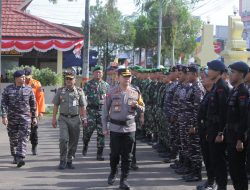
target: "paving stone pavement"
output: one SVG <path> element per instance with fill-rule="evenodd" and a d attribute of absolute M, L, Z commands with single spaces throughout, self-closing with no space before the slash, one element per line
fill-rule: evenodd
<path fill-rule="evenodd" d="M 28 147 L 28 152 L 25 160 L 27 164 L 21 168 L 16 168 L 16 165 L 11 164 L 12 158 L 9 151 L 9 143 L 6 128 L 2 125 L 0 125 L 0 190 L 21 190 L 36 189 L 67 190 L 113 190 L 118 189 L 119 181 L 118 179 L 114 186 L 107 186 L 107 178 L 110 170 L 109 165 L 109 156 L 108 137 L 106 141 L 105 156 L 105 162 L 96 161 L 96 135 L 93 136 L 89 145 L 88 155 L 86 157 L 82 157 L 81 153 L 82 147 L 82 133 L 79 142 L 78 150 L 74 162 L 76 169 L 72 170 L 67 169 L 62 171 L 57 169 L 59 162 L 59 130 L 51 128 L 51 117 L 45 117 L 40 121 L 39 128 L 39 136 L 38 155 L 35 156 L 31 155 L 31 146 L 29 142 Z M 138 171 L 132 171 L 129 177 L 129 182 L 133 190 L 195 190 L 196 183 L 186 183 L 181 180 L 179 176 L 175 174 L 168 164 L 164 164 L 155 151 L 151 147 L 144 143 L 138 141 L 137 150 L 139 169 Z M 228 189 L 233 190 L 231 184 Z"/>

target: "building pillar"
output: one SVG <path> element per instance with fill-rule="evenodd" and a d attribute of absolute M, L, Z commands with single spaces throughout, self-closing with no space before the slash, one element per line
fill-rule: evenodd
<path fill-rule="evenodd" d="M 63 64 L 63 52 L 58 50 L 57 53 L 57 74 L 62 74 Z"/>

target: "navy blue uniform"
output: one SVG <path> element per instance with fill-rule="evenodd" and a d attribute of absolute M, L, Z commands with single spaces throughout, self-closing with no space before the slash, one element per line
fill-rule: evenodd
<path fill-rule="evenodd" d="M 7 117 L 8 121 L 7 129 L 10 142 L 10 148 L 12 157 L 13 156 L 24 158 L 26 154 L 26 148 L 27 150 L 26 144 L 28 140 L 29 136 L 30 130 L 29 126 L 31 125 L 31 118 L 35 118 L 36 106 L 35 97 L 31 87 L 26 86 L 22 86 L 18 87 L 13 84 L 6 87 L 2 95 L 1 107 L 2 113 L 2 117 Z"/>

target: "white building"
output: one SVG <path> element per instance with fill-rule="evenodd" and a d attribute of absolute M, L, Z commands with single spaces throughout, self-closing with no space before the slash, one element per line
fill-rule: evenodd
<path fill-rule="evenodd" d="M 247 47 L 250 48 L 250 0 L 240 0 L 239 3 L 239 8 L 240 6 L 239 12 L 243 22 L 244 22 L 245 29 L 243 33 L 243 37 L 247 42 Z"/>

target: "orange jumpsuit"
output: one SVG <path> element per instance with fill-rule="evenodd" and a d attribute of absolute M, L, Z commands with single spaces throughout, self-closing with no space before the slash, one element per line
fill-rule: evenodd
<path fill-rule="evenodd" d="M 45 111 L 45 104 L 44 93 L 42 89 L 41 84 L 40 82 L 36 80 L 31 78 L 29 81 L 30 82 L 25 84 L 31 87 L 32 87 L 33 92 L 35 96 L 36 102 L 36 115 L 37 117 L 39 113 L 44 113 Z M 31 128 L 30 139 L 32 146 L 32 148 L 36 146 L 38 143 L 38 133 L 37 131 L 38 127 L 37 123 L 36 125 L 31 124 Z"/>
<path fill-rule="evenodd" d="M 44 113 L 45 111 L 45 104 L 44 93 L 42 89 L 41 84 L 40 82 L 36 80 L 31 78 L 28 84 L 26 82 L 26 85 L 31 86 L 35 96 L 36 100 L 36 107 L 37 109 L 36 112 L 37 117 L 39 113 Z"/>

